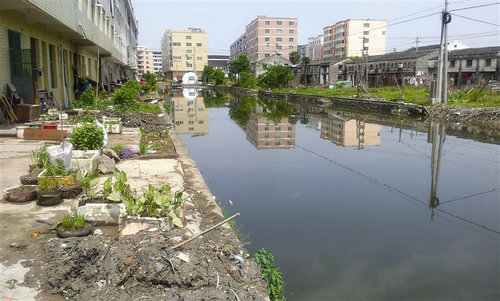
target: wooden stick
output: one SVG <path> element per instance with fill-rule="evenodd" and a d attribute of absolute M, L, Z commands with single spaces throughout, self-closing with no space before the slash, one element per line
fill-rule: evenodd
<path fill-rule="evenodd" d="M 169 249 L 175 249 L 187 243 L 204 234 L 211 231 L 212 230 L 235 218 L 241 214 L 239 213 L 237 213 L 232 216 L 226 219 L 207 229 L 197 234 L 191 238 L 172 247 Z"/>

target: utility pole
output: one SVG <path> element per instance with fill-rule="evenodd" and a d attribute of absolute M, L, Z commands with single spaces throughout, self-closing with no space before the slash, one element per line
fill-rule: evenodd
<path fill-rule="evenodd" d="M 448 57 L 447 52 L 447 24 L 451 22 L 451 16 L 448 12 L 448 0 L 445 0 L 445 7 L 442 13 L 441 20 L 441 39 L 439 51 L 437 76 L 435 92 L 431 99 L 432 104 L 442 103 L 442 102 L 446 103 L 447 99 L 447 61 Z"/>
<path fill-rule="evenodd" d="M 418 48 L 419 42 L 420 42 L 418 37 L 416 37 L 416 42 L 415 40 L 416 46 L 416 52 L 418 52 Z"/>

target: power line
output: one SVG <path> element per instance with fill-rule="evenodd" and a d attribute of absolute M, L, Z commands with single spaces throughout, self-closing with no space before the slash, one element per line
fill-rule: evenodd
<path fill-rule="evenodd" d="M 495 26 L 500 27 L 500 25 L 498 24 L 496 24 L 480 20 L 464 16 L 456 14 L 455 12 L 453 15 L 453 16 L 457 16 L 462 18 L 474 21 L 486 24 Z"/>
<path fill-rule="evenodd" d="M 461 8 L 449 10 L 448 12 L 458 11 L 472 9 L 477 8 L 490 6 L 495 5 L 499 5 L 500 3 L 496 2 L 498 3 L 493 3 L 481 5 L 472 6 L 468 7 Z"/>

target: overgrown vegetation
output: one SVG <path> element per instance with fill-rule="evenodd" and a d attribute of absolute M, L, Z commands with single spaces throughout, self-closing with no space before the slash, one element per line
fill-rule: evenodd
<path fill-rule="evenodd" d="M 121 88 L 115 90 L 111 96 L 111 99 L 115 109 L 122 112 L 135 112 L 139 110 L 140 105 L 137 99 L 141 90 L 141 84 L 134 80 L 130 80 L 125 83 Z"/>
<path fill-rule="evenodd" d="M 46 172 L 42 175 L 48 177 L 62 176 L 66 176 L 70 175 L 70 172 L 66 170 L 64 163 L 62 160 L 57 160 L 57 164 L 47 163 L 46 168 L 45 166 Z"/>
<path fill-rule="evenodd" d="M 111 147 L 111 149 L 117 153 L 118 153 L 125 148 L 124 145 L 118 144 Z"/>
<path fill-rule="evenodd" d="M 284 296 L 284 283 L 282 273 L 275 266 L 275 260 L 273 255 L 262 248 L 258 252 L 254 254 L 253 259 L 259 267 L 262 273 L 262 278 L 267 282 L 268 286 L 268 293 L 271 301 L 279 301 L 286 300 Z"/>
<path fill-rule="evenodd" d="M 38 149 L 33 150 L 32 153 L 32 164 L 34 164 L 39 168 L 45 168 L 48 163 L 49 165 L 49 156 L 45 146 L 40 146 L 36 148 Z"/>

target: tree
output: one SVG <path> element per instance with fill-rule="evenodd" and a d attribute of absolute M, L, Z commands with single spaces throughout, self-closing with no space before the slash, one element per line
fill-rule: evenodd
<path fill-rule="evenodd" d="M 276 64 L 272 65 L 264 66 L 265 72 L 259 76 L 258 81 L 260 86 L 264 88 L 270 88 L 270 89 L 286 87 L 288 86 L 288 82 L 293 79 L 292 71 L 289 67 Z"/>
<path fill-rule="evenodd" d="M 251 72 L 250 62 L 249 61 L 246 55 L 247 54 L 240 54 L 236 60 L 233 60 L 229 62 L 229 67 L 228 65 L 230 76 L 232 79 L 236 78 L 236 82 L 238 86 L 239 84 L 239 78 L 241 73 L 245 71 L 247 71 Z"/>
<path fill-rule="evenodd" d="M 213 67 L 209 65 L 206 65 L 203 70 L 202 75 L 202 82 L 205 84 L 207 84 L 211 82 L 213 73 L 214 71 Z"/>
<path fill-rule="evenodd" d="M 212 72 L 211 77 L 211 78 L 215 85 L 221 85 L 224 83 L 225 75 L 223 71 L 219 69 L 216 69 Z"/>
<path fill-rule="evenodd" d="M 240 74 L 240 78 L 239 85 L 244 88 L 255 88 L 256 84 L 257 84 L 257 80 L 251 71 L 242 71 Z"/>
<path fill-rule="evenodd" d="M 307 85 L 307 81 L 307 77 L 305 77 L 307 67 L 310 62 L 310 58 L 305 56 L 303 57 L 302 58 L 302 62 L 301 62 L 303 66 L 302 71 L 302 75 L 306 80 L 303 80 L 302 82 Z"/>
<path fill-rule="evenodd" d="M 289 53 L 289 59 L 292 65 L 296 65 L 299 61 L 300 60 L 300 56 L 298 52 L 296 51 Z"/>

